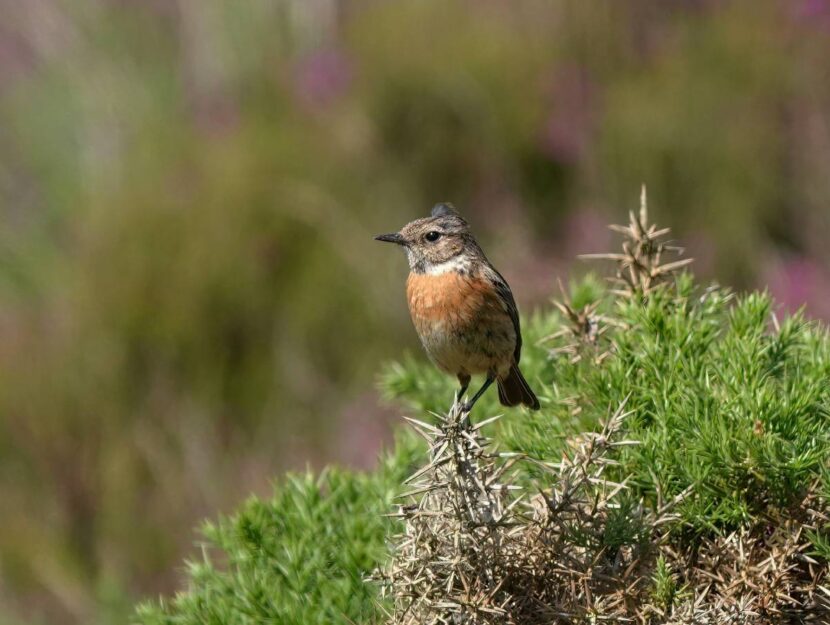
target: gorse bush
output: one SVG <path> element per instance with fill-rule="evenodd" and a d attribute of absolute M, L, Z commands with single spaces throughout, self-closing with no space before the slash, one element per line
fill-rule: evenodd
<path fill-rule="evenodd" d="M 722 287 L 700 288 L 689 274 L 674 275 L 680 263 L 660 264 L 662 231 L 635 227 L 646 223 L 645 212 L 631 223 L 623 255 L 610 255 L 618 264 L 616 288 L 608 289 L 592 276 L 575 285 L 554 310 L 534 313 L 525 323 L 526 350 L 522 365 L 543 403 L 536 413 L 514 411 L 486 427 L 498 447 L 510 450 L 510 469 L 457 409 L 433 424 L 415 425 L 431 442 L 430 460 L 416 474 L 415 491 L 394 510 L 392 503 L 425 451 L 406 430 L 379 469 L 369 475 L 327 470 L 318 480 L 308 475 L 285 479 L 271 501 L 251 500 L 236 516 L 205 527 L 205 559 L 188 567 L 189 589 L 170 601 L 144 604 L 137 612 L 140 623 L 377 623 L 443 622 L 466 613 L 470 623 L 581 621 L 593 616 L 635 616 L 643 622 L 760 623 L 769 618 L 796 619 L 827 612 L 826 586 L 830 441 L 830 338 L 825 328 L 798 315 L 778 320 L 771 297 L 760 292 L 738 297 Z M 454 384 L 422 359 L 409 357 L 386 368 L 381 381 L 389 396 L 402 401 L 418 413 L 443 412 L 451 402 Z M 527 505 L 500 488 L 500 482 L 541 494 Z M 496 412 L 496 395 L 488 393 L 476 407 L 475 421 Z M 395 600 L 392 607 L 365 578 L 374 572 Z"/>
<path fill-rule="evenodd" d="M 274 623 L 297 625 L 323 623 L 370 622 L 376 614 L 375 589 L 364 582 L 364 575 L 385 557 L 384 539 L 389 526 L 382 515 L 389 511 L 401 480 L 405 477 L 406 453 L 399 453 L 371 475 L 331 469 L 316 477 L 308 473 L 287 476 L 276 488 L 270 500 L 251 499 L 233 516 L 205 525 L 202 530 L 205 541 L 202 558 L 188 563 L 189 588 L 163 606 L 146 604 L 138 608 L 137 621 L 147 624 Z"/>
<path fill-rule="evenodd" d="M 561 263 L 604 235 L 602 225 L 641 179 L 649 179 L 671 222 L 706 258 L 699 271 L 741 288 L 767 282 L 788 306 L 807 300 L 815 313 L 830 319 L 829 247 L 830 157 L 826 135 L 830 4 L 821 0 L 757 0 L 753 2 L 520 2 L 326 0 L 314 2 L 43 0 L 4 3 L 0 41 L 0 324 L 0 576 L 0 621 L 21 619 L 66 625 L 121 622 L 133 596 L 169 590 L 191 526 L 209 510 L 230 510 L 247 491 L 262 492 L 267 476 L 311 457 L 361 462 L 362 450 L 339 442 L 357 418 L 379 426 L 365 446 L 375 448 L 384 415 L 361 409 L 366 385 L 381 360 L 395 357 L 402 341 L 416 347 L 402 299 L 390 301 L 405 262 L 367 244 L 371 235 L 404 223 L 440 199 L 463 205 L 482 242 L 527 303 L 544 297 L 534 265 L 565 271 Z M 541 373 L 546 351 L 529 349 L 526 357 Z M 444 412 L 446 395 L 419 396 Z M 558 384 L 551 368 L 539 381 Z"/>
<path fill-rule="evenodd" d="M 676 496 L 691 486 L 695 492 L 682 503 L 683 528 L 697 532 L 734 529 L 753 520 L 770 506 L 781 508 L 800 499 L 819 480 L 820 488 L 828 489 L 826 468 L 830 449 L 830 344 L 826 329 L 797 315 L 778 321 L 771 298 L 762 292 L 739 297 L 724 288 L 699 288 L 687 273 L 643 297 L 609 297 L 593 279 L 576 286 L 572 295 L 577 309 L 597 309 L 594 319 L 600 328 L 599 335 L 582 341 L 579 326 L 574 333 L 561 333 L 562 315 L 537 314 L 525 324 L 526 343 L 538 347 L 528 349 L 523 366 L 539 388 L 544 410 L 502 420 L 496 436 L 509 448 L 539 459 L 558 459 L 570 435 L 593 429 L 609 410 L 627 398 L 632 417 L 627 422 L 628 434 L 643 444 L 621 452 L 617 478 L 627 477 L 635 493 L 652 500 Z M 404 365 L 392 365 L 383 378 L 389 395 L 403 397 L 413 408 L 436 411 L 449 395 L 451 385 L 427 363 L 409 358 Z M 486 410 L 498 410 L 494 398 L 485 396 Z M 577 336 L 577 345 L 565 345 L 568 336 Z"/>

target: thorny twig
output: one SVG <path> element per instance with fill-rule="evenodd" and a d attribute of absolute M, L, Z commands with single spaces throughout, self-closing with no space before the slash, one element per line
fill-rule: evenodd
<path fill-rule="evenodd" d="M 693 259 L 689 258 L 663 263 L 663 254 L 670 253 L 678 255 L 683 253 L 683 248 L 673 245 L 663 238 L 670 233 L 670 228 L 658 228 L 654 223 L 649 225 L 646 188 L 644 184 L 641 190 L 641 202 L 639 214 L 629 211 L 629 225 L 610 225 L 610 229 L 623 235 L 622 253 L 581 254 L 582 259 L 611 260 L 617 264 L 616 276 L 612 280 L 617 287 L 611 292 L 620 296 L 647 295 L 657 286 L 685 267 L 692 263 Z"/>

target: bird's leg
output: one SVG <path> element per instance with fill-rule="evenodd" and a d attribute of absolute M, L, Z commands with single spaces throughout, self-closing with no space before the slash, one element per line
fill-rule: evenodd
<path fill-rule="evenodd" d="M 456 392 L 455 399 L 455 403 L 460 402 L 468 388 L 471 380 L 471 375 L 464 373 L 459 373 L 457 377 L 460 384 L 460 389 Z"/>
<path fill-rule="evenodd" d="M 496 379 L 494 375 L 488 375 L 488 376 L 482 386 L 475 394 L 470 401 L 464 403 L 462 407 L 462 411 L 469 413 L 473 407 L 476 402 Z"/>

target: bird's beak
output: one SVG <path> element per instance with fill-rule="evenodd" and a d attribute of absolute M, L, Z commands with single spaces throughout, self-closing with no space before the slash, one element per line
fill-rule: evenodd
<path fill-rule="evenodd" d="M 405 245 L 405 240 L 400 233 L 390 233 L 388 234 L 383 234 L 375 236 L 375 240 L 385 242 L 395 243 L 399 245 Z"/>

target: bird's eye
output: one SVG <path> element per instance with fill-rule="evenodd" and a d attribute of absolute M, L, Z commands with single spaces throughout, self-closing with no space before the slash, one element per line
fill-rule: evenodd
<path fill-rule="evenodd" d="M 436 231 L 430 231 L 425 235 L 425 239 L 430 242 L 434 242 L 438 240 L 440 238 L 441 234 L 440 232 Z"/>

